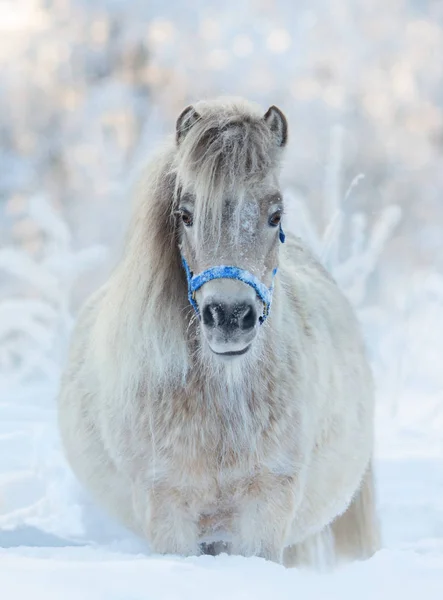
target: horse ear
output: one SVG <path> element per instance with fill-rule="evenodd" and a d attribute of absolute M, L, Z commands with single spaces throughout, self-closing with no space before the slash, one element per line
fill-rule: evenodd
<path fill-rule="evenodd" d="M 182 140 L 201 116 L 198 113 L 192 105 L 191 105 L 184 109 L 178 118 L 176 124 L 176 140 L 178 146 Z"/>
<path fill-rule="evenodd" d="M 287 144 L 288 130 L 288 126 L 286 118 L 282 111 L 277 107 L 273 105 L 267 111 L 264 116 L 264 118 L 271 130 L 275 135 L 277 139 L 278 146 L 283 147 Z"/>

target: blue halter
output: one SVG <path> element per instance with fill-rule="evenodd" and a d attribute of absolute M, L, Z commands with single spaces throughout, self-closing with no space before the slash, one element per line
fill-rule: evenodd
<path fill-rule="evenodd" d="M 252 287 L 264 305 L 263 312 L 259 319 L 260 325 L 264 322 L 268 316 L 270 311 L 274 286 L 274 280 L 269 288 L 250 272 L 244 269 L 233 266 L 229 266 L 223 265 L 212 267 L 195 276 L 189 266 L 185 258 L 182 255 L 182 263 L 186 273 L 188 289 L 188 299 L 198 317 L 200 318 L 200 314 L 195 295 L 198 290 L 207 282 L 217 279 L 233 279 L 238 280 Z M 285 243 L 285 235 L 280 224 L 279 237 L 281 243 Z M 273 280 L 277 272 L 276 267 L 273 271 Z"/>

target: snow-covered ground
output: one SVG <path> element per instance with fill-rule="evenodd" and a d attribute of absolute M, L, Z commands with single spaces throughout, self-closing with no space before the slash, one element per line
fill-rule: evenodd
<path fill-rule="evenodd" d="M 56 551 L 33 551 L 9 552 L 1 561 L 1 581 L 2 597 L 12 600 L 26 598 L 38 600 L 144 600 L 148 599 L 171 600 L 229 599 L 236 600 L 267 600 L 271 598 L 282 600 L 301 598 L 305 600 L 333 599 L 385 600 L 422 598 L 428 600 L 441 599 L 443 562 L 442 554 L 425 556 L 409 551 L 382 551 L 368 563 L 355 565 L 331 575 L 317 576 L 303 572 L 289 571 L 280 566 L 257 559 L 222 556 L 218 558 L 203 557 L 190 559 L 133 557 L 103 549 L 60 549 Z"/>

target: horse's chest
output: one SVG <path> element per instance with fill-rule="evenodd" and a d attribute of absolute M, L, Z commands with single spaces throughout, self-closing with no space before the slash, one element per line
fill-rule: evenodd
<path fill-rule="evenodd" d="M 281 440 L 277 440 L 280 420 L 272 403 L 272 396 L 252 390 L 218 396 L 213 393 L 205 393 L 200 390 L 200 395 L 193 396 L 184 393 L 173 395 L 169 402 L 163 403 L 157 407 L 155 437 L 157 442 L 155 456 L 162 464 L 162 472 L 172 486 L 182 489 L 207 490 L 209 496 L 229 496 L 234 481 L 247 477 L 265 466 L 269 468 L 274 459 L 274 455 L 280 453 Z"/>
<path fill-rule="evenodd" d="M 176 478 L 181 479 L 181 488 L 191 484 L 195 487 L 206 487 L 214 485 L 217 489 L 215 493 L 221 493 L 220 473 L 227 474 L 223 479 L 227 479 L 227 475 L 234 477 L 238 474 L 244 474 L 251 470 L 264 450 L 263 433 L 259 425 L 249 411 L 228 411 L 215 410 L 198 412 L 183 417 L 172 423 L 168 433 L 164 438 L 165 457 L 168 471 Z"/>
<path fill-rule="evenodd" d="M 196 476 L 200 474 L 204 476 L 227 469 L 232 470 L 244 468 L 250 461 L 255 449 L 262 446 L 262 436 L 254 427 L 252 423 L 246 424 L 239 419 L 235 421 L 221 419 L 217 422 L 189 422 L 180 431 L 170 453 L 171 463 L 190 475 Z"/>

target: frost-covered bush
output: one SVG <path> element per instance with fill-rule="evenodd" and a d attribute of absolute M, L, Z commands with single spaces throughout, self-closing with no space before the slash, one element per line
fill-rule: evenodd
<path fill-rule="evenodd" d="M 380 298 L 378 291 L 377 278 L 382 266 L 382 258 L 386 245 L 392 237 L 401 219 L 401 210 L 399 206 L 392 205 L 382 208 L 369 225 L 368 215 L 354 207 L 358 192 L 365 183 L 364 174 L 358 174 L 349 183 L 344 180 L 342 159 L 344 132 L 342 127 L 337 126 L 331 129 L 329 149 L 329 158 L 326 166 L 323 201 L 316 208 L 316 214 L 305 198 L 289 189 L 285 191 L 285 200 L 288 212 L 289 227 L 305 241 L 323 264 L 333 276 L 356 310 L 364 331 L 365 338 L 374 368 L 381 358 L 380 339 L 380 328 L 385 327 L 391 317 L 379 306 Z"/>
<path fill-rule="evenodd" d="M 205 96 L 224 94 L 244 95 L 265 105 L 279 104 L 289 116 L 291 129 L 286 179 L 290 189 L 298 189 L 318 213 L 322 201 L 324 167 L 327 160 L 329 129 L 336 122 L 346 126 L 346 145 L 341 157 L 343 174 L 349 182 L 357 172 L 365 172 L 366 184 L 360 200 L 366 213 L 394 204 L 400 205 L 404 216 L 393 243 L 386 244 L 386 258 L 393 247 L 415 268 L 421 256 L 429 265 L 443 256 L 439 226 L 443 220 L 443 171 L 441 164 L 443 113 L 441 101 L 443 62 L 434 59 L 443 54 L 443 12 L 441 3 L 411 0 L 343 0 L 332 7 L 330 0 L 228 0 L 221 4 L 212 0 L 195 0 L 191 5 L 173 0 L 168 3 L 113 0 L 18 0 L 1 4 L 0 27 L 0 204 L 14 193 L 48 194 L 63 206 L 68 221 L 84 246 L 99 238 L 112 246 L 125 210 L 121 202 L 120 188 L 135 157 L 159 141 L 164 131 L 172 130 L 176 116 L 185 104 Z"/>
<path fill-rule="evenodd" d="M 73 322 L 71 307 L 73 288 L 79 276 L 86 270 L 95 267 L 104 257 L 103 249 L 99 246 L 75 252 L 72 245 L 72 236 L 65 222 L 44 197 L 32 197 L 29 202 L 27 215 L 35 224 L 43 239 L 41 251 L 35 257 L 19 246 L 7 246 L 0 249 L 0 305 L 0 395 L 11 394 L 17 387 L 43 380 L 49 383 L 57 381 Z"/>

